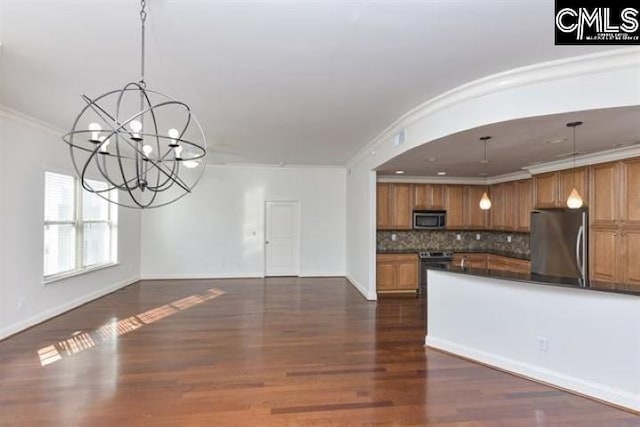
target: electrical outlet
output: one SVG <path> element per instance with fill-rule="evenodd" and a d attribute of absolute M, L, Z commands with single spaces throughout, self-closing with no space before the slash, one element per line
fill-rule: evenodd
<path fill-rule="evenodd" d="M 510 243 L 512 242 L 512 237 L 513 236 L 509 235 L 507 237 L 507 242 Z"/>
<path fill-rule="evenodd" d="M 397 239 L 397 234 L 393 233 L 392 232 L 391 239 L 391 240 L 395 242 Z"/>
<path fill-rule="evenodd" d="M 476 240 L 480 241 L 479 240 L 481 239 L 481 235 L 480 234 L 476 234 Z"/>
<path fill-rule="evenodd" d="M 549 345 L 548 340 L 548 338 L 543 336 L 538 336 L 536 337 L 537 341 L 538 350 L 542 352 L 548 352 Z"/>
<path fill-rule="evenodd" d="M 456 240 L 460 241 L 461 239 L 462 241 L 462 237 L 461 234 L 456 234 Z"/>

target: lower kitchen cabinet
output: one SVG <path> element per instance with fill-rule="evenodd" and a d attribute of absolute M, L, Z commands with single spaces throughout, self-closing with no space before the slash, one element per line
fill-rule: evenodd
<path fill-rule="evenodd" d="M 376 265 L 376 280 L 378 293 L 409 292 L 417 292 L 419 283 L 419 260 L 417 254 L 378 254 Z"/>
<path fill-rule="evenodd" d="M 460 267 L 480 268 L 484 269 L 487 268 L 487 253 L 455 253 L 452 261 L 453 265 Z"/>
<path fill-rule="evenodd" d="M 481 268 L 502 271 L 509 271 L 519 273 L 530 273 L 530 261 L 484 253 L 454 253 L 452 264 L 458 267 Z"/>

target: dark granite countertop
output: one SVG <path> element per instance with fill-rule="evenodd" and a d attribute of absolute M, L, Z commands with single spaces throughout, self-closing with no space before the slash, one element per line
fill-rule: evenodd
<path fill-rule="evenodd" d="M 512 252 L 496 250 L 476 249 L 452 251 L 451 250 L 431 249 L 423 249 L 419 250 L 415 249 L 408 249 L 406 250 L 377 250 L 377 254 L 410 254 L 428 251 L 446 252 L 461 253 L 484 253 L 496 255 L 511 258 L 525 260 L 529 260 L 531 256 L 523 254 Z"/>
<path fill-rule="evenodd" d="M 427 267 L 431 270 L 451 272 L 451 273 L 505 280 L 522 282 L 542 285 L 603 292 L 624 294 L 640 296 L 640 287 L 634 287 L 630 285 L 621 283 L 611 283 L 595 281 L 589 281 L 586 283 L 580 283 L 578 279 L 574 279 L 551 276 L 547 276 L 533 273 L 518 273 L 510 271 L 503 271 L 475 268 L 462 268 L 458 266 L 450 265 L 446 267 L 442 266 L 437 266 Z"/>

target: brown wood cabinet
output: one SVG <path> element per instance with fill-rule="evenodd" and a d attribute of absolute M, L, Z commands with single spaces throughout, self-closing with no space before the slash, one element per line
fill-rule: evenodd
<path fill-rule="evenodd" d="M 400 230 L 412 228 L 413 193 L 413 189 L 411 184 L 378 183 L 376 194 L 377 229 L 383 229 Z"/>
<path fill-rule="evenodd" d="M 530 227 L 531 198 L 532 179 L 522 180 L 492 185 L 490 189 L 490 195 L 492 202 L 492 206 L 490 211 L 490 228 L 494 230 L 517 231 L 529 231 Z"/>
<path fill-rule="evenodd" d="M 503 230 L 505 227 L 505 212 L 506 208 L 505 197 L 505 185 L 501 183 L 490 186 L 490 197 L 492 202 L 492 206 L 490 210 L 490 225 L 493 230 Z"/>
<path fill-rule="evenodd" d="M 452 261 L 453 265 L 460 267 L 479 268 L 483 269 L 487 268 L 487 253 L 455 253 Z"/>
<path fill-rule="evenodd" d="M 377 292 L 381 293 L 402 292 L 417 292 L 419 283 L 419 260 L 417 254 L 378 254 L 376 265 L 376 278 Z"/>
<path fill-rule="evenodd" d="M 566 207 L 566 201 L 571 191 L 575 186 L 583 200 L 586 207 L 589 203 L 589 195 L 588 174 L 589 170 L 586 168 L 579 168 L 541 174 L 533 176 L 534 188 L 534 208 L 543 208 Z"/>
<path fill-rule="evenodd" d="M 464 186 L 454 185 L 445 185 L 445 209 L 447 212 L 447 222 L 446 229 L 463 229 L 465 225 L 465 218 L 464 211 L 466 202 L 465 199 L 465 190 Z"/>
<path fill-rule="evenodd" d="M 460 267 L 479 268 L 502 271 L 509 271 L 519 273 L 530 273 L 530 261 L 490 254 L 484 253 L 455 253 L 452 261 L 453 265 Z"/>
<path fill-rule="evenodd" d="M 413 184 L 413 210 L 439 210 L 444 209 L 444 185 L 438 184 Z"/>
<path fill-rule="evenodd" d="M 640 287 L 640 217 L 640 158 L 616 162 L 596 165 L 591 168 L 590 181 L 591 198 L 590 220 L 591 224 L 590 237 L 590 278 L 597 281 L 613 283 L 623 283 L 635 288 Z"/>
<path fill-rule="evenodd" d="M 515 198 L 517 205 L 517 214 L 515 220 L 515 230 L 518 231 L 526 232 L 530 231 L 530 224 L 532 205 L 532 179 L 518 180 L 514 184 Z"/>
<path fill-rule="evenodd" d="M 480 230 L 486 229 L 488 226 L 488 211 L 483 210 L 478 206 L 483 193 L 489 190 L 484 186 L 465 186 L 464 193 L 465 204 L 464 211 L 464 221 L 463 228 L 467 229 Z"/>

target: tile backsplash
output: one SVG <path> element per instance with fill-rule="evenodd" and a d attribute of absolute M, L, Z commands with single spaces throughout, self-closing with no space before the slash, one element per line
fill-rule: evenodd
<path fill-rule="evenodd" d="M 456 252 L 490 250 L 508 252 L 525 256 L 530 256 L 529 239 L 529 233 L 522 233 L 498 231 L 457 231 L 435 230 L 411 230 L 407 231 L 377 231 L 377 251 L 407 250 L 424 251 L 441 251 L 448 250 Z M 394 233 L 397 240 L 391 239 Z M 511 242 L 508 242 L 508 236 L 511 236 Z M 481 240 L 476 240 L 479 233 Z M 461 239 L 456 239 L 459 234 Z"/>

